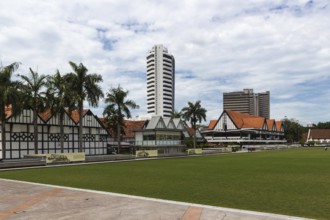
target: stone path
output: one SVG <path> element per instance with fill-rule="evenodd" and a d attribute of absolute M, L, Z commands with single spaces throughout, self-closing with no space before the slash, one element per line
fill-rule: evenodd
<path fill-rule="evenodd" d="M 124 195 L 120 194 L 110 193 L 88 190 L 84 190 L 65 187 L 60 187 L 1 179 L 0 180 L 0 220 L 21 220 L 25 219 L 38 220 L 49 220 L 53 219 L 60 220 L 109 220 L 113 219 L 126 220 L 215 220 L 255 220 L 302 219 L 294 217 L 249 211 L 232 209 L 179 202 Z"/>

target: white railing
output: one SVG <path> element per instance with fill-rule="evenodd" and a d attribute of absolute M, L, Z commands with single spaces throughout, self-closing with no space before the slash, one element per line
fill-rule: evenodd
<path fill-rule="evenodd" d="M 156 140 L 151 140 L 149 141 L 135 141 L 135 145 L 140 146 L 179 146 L 184 144 L 184 142 L 180 140 L 160 140 L 154 141 Z"/>

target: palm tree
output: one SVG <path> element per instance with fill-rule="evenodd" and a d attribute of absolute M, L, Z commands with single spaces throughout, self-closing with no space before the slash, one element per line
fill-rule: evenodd
<path fill-rule="evenodd" d="M 182 115 L 180 114 L 182 113 L 175 110 L 171 112 L 171 118 L 181 118 Z"/>
<path fill-rule="evenodd" d="M 97 74 L 88 74 L 88 69 L 81 63 L 78 65 L 73 62 L 69 61 L 69 63 L 72 68 L 74 72 L 69 74 L 68 79 L 71 85 L 71 89 L 75 92 L 76 96 L 75 95 L 75 100 L 78 104 L 79 118 L 79 152 L 82 152 L 82 139 L 83 119 L 82 121 L 83 113 L 83 103 L 86 99 L 91 106 L 96 107 L 98 106 L 98 102 L 100 98 L 103 98 L 103 93 L 101 87 L 97 84 L 103 81 L 102 76 Z"/>
<path fill-rule="evenodd" d="M 67 108 L 71 111 L 75 106 L 74 99 L 71 97 L 74 97 L 73 91 L 71 90 L 70 85 L 68 79 L 69 75 L 62 76 L 58 70 L 57 71 L 53 76 L 49 77 L 49 79 L 47 83 L 47 89 L 48 87 L 47 94 L 47 99 L 50 103 L 49 104 L 51 111 L 56 114 L 57 112 L 59 115 L 59 119 L 58 117 L 60 128 L 60 141 L 61 153 L 65 152 L 64 151 L 64 127 L 63 122 L 66 109 Z"/>
<path fill-rule="evenodd" d="M 118 146 L 118 153 L 120 153 L 121 131 L 123 125 L 124 117 L 131 118 L 131 114 L 129 109 L 136 109 L 140 107 L 133 101 L 131 100 L 125 100 L 128 95 L 129 91 L 125 91 L 119 86 L 116 88 L 111 88 L 109 92 L 106 94 L 105 103 L 109 104 L 105 109 L 104 114 L 108 114 L 109 112 L 115 115 L 117 127 L 117 133 L 116 131 L 117 136 Z"/>
<path fill-rule="evenodd" d="M 12 111 L 12 115 L 16 115 L 21 111 L 20 98 L 21 93 L 20 93 L 18 89 L 19 83 L 18 81 L 12 81 L 11 78 L 13 73 L 18 69 L 19 65 L 19 63 L 15 62 L 5 67 L 0 66 L 0 112 L 1 130 L 1 134 L 2 154 L 2 159 L 6 159 L 6 119 L 8 115 L 6 113 L 6 108 L 10 106 Z"/>
<path fill-rule="evenodd" d="M 47 76 L 45 75 L 40 75 L 36 72 L 34 71 L 30 68 L 31 77 L 26 76 L 24 75 L 20 75 L 21 79 L 23 80 L 23 84 L 21 87 L 24 94 L 26 96 L 24 100 L 25 100 L 25 105 L 32 107 L 33 113 L 34 136 L 34 148 L 35 154 L 38 154 L 38 130 L 37 121 L 38 113 L 44 110 L 45 104 L 45 93 L 44 89 L 46 85 L 47 80 Z"/>
<path fill-rule="evenodd" d="M 114 105 L 108 105 L 104 110 L 103 114 L 104 118 L 104 121 L 107 128 L 110 129 L 114 136 L 118 136 L 117 133 L 118 133 L 117 129 L 119 125 L 120 127 L 120 134 L 123 135 L 125 134 L 125 129 L 124 131 L 125 125 L 126 124 L 122 122 L 124 121 L 120 121 L 120 117 L 118 117 L 118 111 L 115 107 Z"/>
<path fill-rule="evenodd" d="M 195 103 L 188 102 L 188 106 L 183 108 L 181 111 L 182 115 L 182 117 L 186 120 L 190 121 L 192 127 L 194 132 L 194 138 L 193 136 L 194 144 L 194 149 L 196 146 L 196 124 L 197 122 L 201 123 L 202 120 L 206 121 L 206 114 L 207 110 L 206 109 L 201 107 L 201 102 L 200 100 Z"/>

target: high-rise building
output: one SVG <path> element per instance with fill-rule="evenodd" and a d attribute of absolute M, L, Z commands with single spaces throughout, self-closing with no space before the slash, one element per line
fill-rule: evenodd
<path fill-rule="evenodd" d="M 175 93 L 175 61 L 173 55 L 169 54 L 167 49 L 162 45 L 156 45 L 148 52 L 147 57 L 147 111 L 149 115 L 156 115 L 166 117 L 170 117 L 174 109 Z"/>
<path fill-rule="evenodd" d="M 253 89 L 243 89 L 243 91 L 231 92 L 223 93 L 223 109 L 226 110 L 230 110 L 257 116 L 263 117 L 269 119 L 270 117 L 270 92 L 268 91 L 261 93 L 253 93 Z"/>

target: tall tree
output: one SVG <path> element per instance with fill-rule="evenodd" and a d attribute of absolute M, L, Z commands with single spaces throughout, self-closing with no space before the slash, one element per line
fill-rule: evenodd
<path fill-rule="evenodd" d="M 196 148 L 196 136 L 197 122 L 201 123 L 203 119 L 205 122 L 206 118 L 206 114 L 207 110 L 201 106 L 201 102 L 200 100 L 195 103 L 189 102 L 188 101 L 188 106 L 184 107 L 181 111 L 182 117 L 186 120 L 190 121 L 192 127 L 194 132 L 194 138 L 193 136 L 194 144 L 194 148 Z"/>
<path fill-rule="evenodd" d="M 302 135 L 304 131 L 304 129 L 302 125 L 300 125 L 298 121 L 294 119 L 289 119 L 285 118 L 282 122 L 284 129 L 284 135 L 288 143 L 298 142 L 302 140 Z"/>
<path fill-rule="evenodd" d="M 98 74 L 88 74 L 88 69 L 81 63 L 78 65 L 70 61 L 69 64 L 73 69 L 73 73 L 69 74 L 68 79 L 70 83 L 71 89 L 76 93 L 75 99 L 78 104 L 79 118 L 79 152 L 83 152 L 82 141 L 83 119 L 83 103 L 86 99 L 90 105 L 97 108 L 99 99 L 103 97 L 103 93 L 101 87 L 97 84 L 103 81 L 102 76 Z"/>
<path fill-rule="evenodd" d="M 129 91 L 125 91 L 119 86 L 116 88 L 111 88 L 109 92 L 106 95 L 105 101 L 108 105 L 105 109 L 104 114 L 107 115 L 107 114 L 112 112 L 113 115 L 116 120 L 117 128 L 117 133 L 116 131 L 117 136 L 118 148 L 118 153 L 120 153 L 121 143 L 121 131 L 123 127 L 124 123 L 124 117 L 131 118 L 131 114 L 130 109 L 136 109 L 140 107 L 132 100 L 126 99 L 128 95 Z"/>
<path fill-rule="evenodd" d="M 0 66 L 0 110 L 1 132 L 1 140 L 2 150 L 2 159 L 6 159 L 6 120 L 8 116 L 7 113 L 6 108 L 12 107 L 11 108 L 12 114 L 14 115 L 18 114 L 21 110 L 21 106 L 20 97 L 21 94 L 18 89 L 19 83 L 18 81 L 11 81 L 12 75 L 18 68 L 20 63 L 15 62 L 11 64 L 7 66 Z"/>
<path fill-rule="evenodd" d="M 314 127 L 321 129 L 330 129 L 330 122 L 320 122 Z"/>
<path fill-rule="evenodd" d="M 125 134 L 125 125 L 124 121 L 120 121 L 120 117 L 118 117 L 118 111 L 115 107 L 114 105 L 108 105 L 104 110 L 103 114 L 106 127 L 111 130 L 111 132 L 114 136 L 118 137 L 118 133 L 117 129 L 119 125 L 120 127 L 120 134 L 123 135 Z"/>
<path fill-rule="evenodd" d="M 57 71 L 53 76 L 49 77 L 49 79 L 47 83 L 47 99 L 49 103 L 50 109 L 54 114 L 58 114 L 60 116 L 58 117 L 60 128 L 60 143 L 61 153 L 65 152 L 64 151 L 64 123 L 63 125 L 66 108 L 67 109 L 71 110 L 76 107 L 75 106 L 74 98 L 72 97 L 75 97 L 74 91 L 72 91 L 68 78 L 70 76 L 66 75 L 62 76 L 58 70 Z"/>
<path fill-rule="evenodd" d="M 181 112 L 179 112 L 175 110 L 171 112 L 171 117 L 174 118 L 181 118 L 182 114 L 181 116 Z"/>
<path fill-rule="evenodd" d="M 25 96 L 24 101 L 26 105 L 32 108 L 33 112 L 33 116 L 34 136 L 34 148 L 35 154 L 38 154 L 38 127 L 37 123 L 38 113 L 44 110 L 46 98 L 45 97 L 46 93 L 44 89 L 45 89 L 46 84 L 47 80 L 47 76 L 45 75 L 39 75 L 38 72 L 33 71 L 30 67 L 30 72 L 31 76 L 29 77 L 24 75 L 20 75 L 23 82 L 22 86 L 22 90 Z"/>

